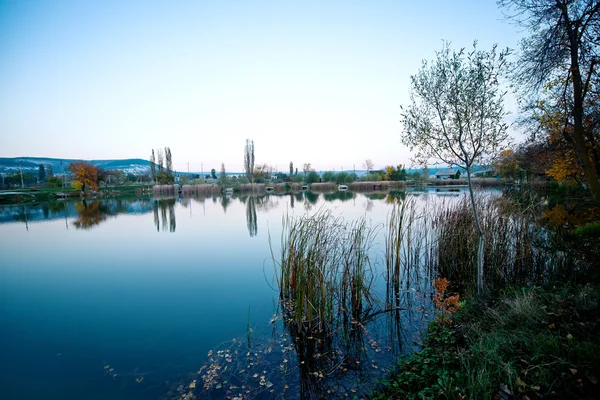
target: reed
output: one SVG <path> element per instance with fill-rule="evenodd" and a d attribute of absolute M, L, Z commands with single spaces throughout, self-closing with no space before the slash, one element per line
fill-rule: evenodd
<path fill-rule="evenodd" d="M 372 309 L 372 299 L 370 295 L 370 288 L 374 277 L 369 254 L 377 227 L 372 227 L 362 218 L 352 223 L 345 222 L 343 218 L 334 216 L 330 210 L 320 209 L 316 213 L 295 218 L 285 217 L 283 224 L 281 251 L 278 258 L 272 257 L 277 270 L 277 281 L 280 291 L 280 299 L 284 313 L 293 320 L 298 330 L 316 334 L 334 331 L 343 313 L 349 313 L 354 321 L 361 321 Z"/>
<path fill-rule="evenodd" d="M 393 184 L 389 181 L 362 181 L 360 182 L 353 182 L 348 185 L 348 189 L 355 191 L 368 191 L 381 190 L 385 190 L 389 189 Z"/>
<path fill-rule="evenodd" d="M 540 204 L 532 202 L 528 205 L 518 204 L 511 199 L 503 197 L 478 196 L 477 205 L 485 236 L 484 262 L 485 268 L 484 274 L 487 288 L 493 290 L 500 289 L 508 285 L 525 285 L 535 283 L 542 283 L 550 279 L 557 279 L 567 271 L 576 271 L 580 268 L 573 259 L 558 251 L 552 242 L 553 238 L 549 231 L 539 226 Z M 436 250 L 437 266 L 439 274 L 470 292 L 475 286 L 476 270 L 475 260 L 478 240 L 470 203 L 466 197 L 459 201 L 435 212 L 432 225 L 436 241 Z"/>
<path fill-rule="evenodd" d="M 289 184 L 289 191 L 296 192 L 301 191 L 302 189 L 302 184 L 294 182 Z"/>
<path fill-rule="evenodd" d="M 177 196 L 178 194 L 178 185 L 156 185 L 152 187 L 152 192 L 153 196 Z"/>
<path fill-rule="evenodd" d="M 251 193 L 264 193 L 266 185 L 264 184 L 253 184 L 250 183 L 246 184 L 241 184 L 240 187 L 241 192 L 246 194 Z"/>
<path fill-rule="evenodd" d="M 313 183 L 309 186 L 311 191 L 320 192 L 331 192 L 337 189 L 335 183 L 327 182 L 316 182 L 318 183 Z"/>
<path fill-rule="evenodd" d="M 200 185 L 184 185 L 182 188 L 182 195 L 186 197 L 191 196 L 211 196 L 220 194 L 222 190 L 221 186 L 216 185 L 206 184 Z"/>

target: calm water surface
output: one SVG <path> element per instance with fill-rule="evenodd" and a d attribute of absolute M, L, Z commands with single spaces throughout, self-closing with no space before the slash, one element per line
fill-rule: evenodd
<path fill-rule="evenodd" d="M 209 352 L 246 336 L 250 327 L 256 342 L 273 336 L 274 325 L 269 322 L 278 309 L 269 244 L 269 232 L 275 247 L 279 246 L 282 217 L 287 214 L 299 215 L 326 207 L 350 220 L 366 215 L 375 224 L 384 222 L 390 210 L 389 198 L 386 194 L 367 195 L 346 192 L 329 194 L 300 193 L 295 195 L 193 199 L 148 199 L 62 202 L 32 206 L 8 206 L 0 208 L 0 384 L 0 397 L 19 399 L 167 399 L 182 382 L 187 386 L 191 377 L 207 361 Z M 403 335 L 414 342 L 430 317 L 416 311 L 407 315 Z M 388 367 L 398 355 L 387 355 Z M 436 193 L 415 197 L 420 202 Z M 372 333 L 369 340 L 385 336 Z M 262 397 L 279 397 L 267 392 Z"/>

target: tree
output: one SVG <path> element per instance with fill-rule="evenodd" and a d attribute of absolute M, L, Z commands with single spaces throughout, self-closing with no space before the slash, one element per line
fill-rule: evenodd
<path fill-rule="evenodd" d="M 164 162 L 163 153 L 162 149 L 158 149 L 158 155 L 157 153 L 158 163 L 158 168 L 157 177 L 163 172 L 164 168 Z"/>
<path fill-rule="evenodd" d="M 152 149 L 152 151 L 150 161 L 150 165 L 152 181 L 155 182 L 156 182 L 157 175 L 156 170 L 156 163 L 154 149 Z"/>
<path fill-rule="evenodd" d="M 363 166 L 367 171 L 367 173 L 370 173 L 374 168 L 374 164 L 371 159 L 367 159 L 363 164 Z"/>
<path fill-rule="evenodd" d="M 294 171 L 293 162 L 290 161 L 289 168 L 289 172 L 290 180 L 292 180 L 292 178 Z"/>
<path fill-rule="evenodd" d="M 55 176 L 53 176 L 47 178 L 45 183 L 46 185 L 46 187 L 53 188 L 58 188 L 62 186 L 62 182 L 60 178 Z"/>
<path fill-rule="evenodd" d="M 248 180 L 252 183 L 254 183 L 254 166 L 255 160 L 254 149 L 254 145 L 253 140 L 247 139 L 246 142 L 244 156 L 244 167 Z"/>
<path fill-rule="evenodd" d="M 40 164 L 39 166 L 38 175 L 38 179 L 41 183 L 42 182 L 45 180 L 46 176 L 45 168 L 43 164 Z"/>
<path fill-rule="evenodd" d="M 165 154 L 166 174 L 171 178 L 173 178 L 172 181 L 174 181 L 173 172 L 172 157 L 171 151 L 169 147 L 165 147 Z"/>
<path fill-rule="evenodd" d="M 218 180 L 221 187 L 224 188 L 227 186 L 227 176 L 225 168 L 224 163 L 222 163 L 220 173 Z"/>
<path fill-rule="evenodd" d="M 49 178 L 54 176 L 53 169 L 51 164 L 48 164 L 46 167 L 46 177 Z"/>
<path fill-rule="evenodd" d="M 211 169 L 211 178 L 213 179 L 217 179 L 216 171 L 213 167 L 213 169 Z"/>
<path fill-rule="evenodd" d="M 304 163 L 303 166 L 303 170 L 305 177 L 307 173 L 312 170 L 312 168 L 311 163 Z"/>
<path fill-rule="evenodd" d="M 433 62 L 424 61 L 417 75 L 411 77 L 411 105 L 402 109 L 401 120 L 404 126 L 402 142 L 412 150 L 416 150 L 415 161 L 425 165 L 430 159 L 453 166 L 461 167 L 466 171 L 470 196 L 479 242 L 477 261 L 477 289 L 479 296 L 483 295 L 484 283 L 484 235 L 479 219 L 471 181 L 472 167 L 486 156 L 496 154 L 499 147 L 508 137 L 507 126 L 503 121 L 505 114 L 503 106 L 504 93 L 499 89 L 499 76 L 505 69 L 508 50 L 497 53 L 495 45 L 489 52 L 477 50 L 475 41 L 473 50 L 467 54 L 462 48 L 459 52 L 451 51 L 446 43 Z"/>
<path fill-rule="evenodd" d="M 600 203 L 600 150 L 598 129 L 586 128 L 586 120 L 589 121 L 594 107 L 590 105 L 590 99 L 597 101 L 600 89 L 597 68 L 600 61 L 600 46 L 598 40 L 600 36 L 600 2 L 596 0 L 498 0 L 499 5 L 505 7 L 507 16 L 521 26 L 530 30 L 531 35 L 521 41 L 521 52 L 513 79 L 529 99 L 525 107 L 526 111 L 553 108 L 562 113 L 562 134 L 581 166 L 593 199 L 596 203 Z"/>
<path fill-rule="evenodd" d="M 76 181 L 80 183 L 81 192 L 84 193 L 86 186 L 90 187 L 94 190 L 98 188 L 98 167 L 95 166 L 87 162 L 82 161 L 78 162 L 74 162 L 69 165 L 68 170 L 74 173 Z"/>
<path fill-rule="evenodd" d="M 312 170 L 310 170 L 306 176 L 305 181 L 308 184 L 314 183 L 319 181 L 319 176 L 316 171 Z"/>
<path fill-rule="evenodd" d="M 264 164 L 257 165 L 254 170 L 253 176 L 257 181 L 262 182 L 267 179 L 270 179 L 272 175 L 274 170 L 273 166 L 263 163 Z"/>

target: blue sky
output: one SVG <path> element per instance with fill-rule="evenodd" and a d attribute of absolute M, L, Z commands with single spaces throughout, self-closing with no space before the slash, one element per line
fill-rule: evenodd
<path fill-rule="evenodd" d="M 299 168 L 308 161 L 318 170 L 361 168 L 365 159 L 372 159 L 377 169 L 389 164 L 409 164 L 409 151 L 400 144 L 399 105 L 409 103 L 410 75 L 417 73 L 422 59 L 432 59 L 446 39 L 456 48 L 469 47 L 476 38 L 481 49 L 489 49 L 493 44 L 516 49 L 521 33 L 505 20 L 493 0 L 420 1 L 174 1 L 0 0 L 0 157 L 32 156 L 93 159 L 148 158 L 152 148 L 171 147 L 175 169 L 219 169 L 222 161 L 229 172 L 242 170 L 245 138 L 254 138 L 257 164 L 265 162 L 286 171 L 291 160 Z M 512 100 L 506 107 L 514 111 Z"/>

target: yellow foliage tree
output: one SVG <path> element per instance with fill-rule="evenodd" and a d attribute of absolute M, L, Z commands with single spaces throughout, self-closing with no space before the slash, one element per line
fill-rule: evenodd
<path fill-rule="evenodd" d="M 84 192 L 87 185 L 94 190 L 98 188 L 98 173 L 99 171 L 97 167 L 89 163 L 82 161 L 79 162 L 75 162 L 70 164 L 68 168 L 70 171 L 74 173 L 76 180 L 81 183 L 81 191 Z"/>

